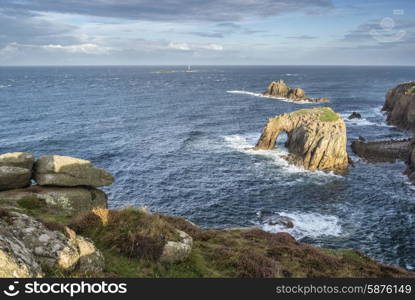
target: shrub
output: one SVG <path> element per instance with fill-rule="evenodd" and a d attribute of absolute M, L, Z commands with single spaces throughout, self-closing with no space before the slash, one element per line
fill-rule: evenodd
<path fill-rule="evenodd" d="M 70 224 L 70 227 L 78 233 L 86 235 L 110 248 L 115 249 L 129 257 L 133 257 L 142 258 L 155 261 L 161 256 L 164 246 L 168 240 L 178 240 L 178 235 L 176 229 L 157 215 L 148 213 L 131 208 L 120 210 L 114 210 L 98 209 L 90 212 Z"/>

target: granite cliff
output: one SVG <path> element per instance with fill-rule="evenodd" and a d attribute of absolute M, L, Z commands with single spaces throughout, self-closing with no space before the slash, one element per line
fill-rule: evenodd
<path fill-rule="evenodd" d="M 387 92 L 385 102 L 382 111 L 385 111 L 387 114 L 387 124 L 394 125 L 400 128 L 415 131 L 415 81 L 411 81 L 413 82 L 402 83 L 391 89 Z"/>

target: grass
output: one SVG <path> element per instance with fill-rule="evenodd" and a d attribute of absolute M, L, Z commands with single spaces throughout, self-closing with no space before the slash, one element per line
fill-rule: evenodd
<path fill-rule="evenodd" d="M 290 113 L 294 115 L 311 114 L 318 114 L 319 116 L 319 120 L 323 122 L 330 122 L 339 120 L 340 116 L 336 113 L 330 108 L 326 107 L 321 108 L 303 109 L 295 111 L 296 112 Z"/>
<path fill-rule="evenodd" d="M 36 207 L 28 211 L 43 221 L 48 228 L 61 231 L 62 225 L 68 225 L 78 233 L 93 240 L 95 245 L 103 253 L 106 263 L 104 271 L 98 274 L 83 274 L 75 272 L 68 273 L 57 270 L 47 270 L 46 275 L 50 277 L 120 277 L 165 278 L 177 277 L 186 278 L 213 278 L 217 277 L 232 278 L 238 277 L 255 278 L 284 277 L 410 277 L 415 275 L 400 269 L 380 264 L 354 250 L 338 250 L 324 249 L 297 242 L 287 233 L 272 234 L 259 229 L 217 230 L 202 229 L 182 218 L 147 213 L 141 210 L 130 208 L 119 210 L 98 209 L 73 219 L 58 214 L 52 215 L 34 200 L 27 199 L 19 204 L 26 208 Z M 167 240 L 177 239 L 177 229 L 187 232 L 193 239 L 193 246 L 190 256 L 183 262 L 174 264 L 162 263 L 158 261 L 162 248 Z M 9 218 L 7 210 L 0 209 L 0 218 Z"/>
<path fill-rule="evenodd" d="M 129 257 L 138 257 L 149 260 L 157 261 L 161 255 L 164 247 L 167 241 L 175 241 L 179 239 L 177 231 L 173 226 L 166 222 L 157 215 L 130 208 L 120 210 L 97 209 L 92 211 L 72 222 L 69 226 L 78 233 L 84 234 L 102 243 L 105 247 L 109 247 Z"/>
<path fill-rule="evenodd" d="M 411 87 L 404 93 L 407 94 L 415 94 L 415 85 Z"/>

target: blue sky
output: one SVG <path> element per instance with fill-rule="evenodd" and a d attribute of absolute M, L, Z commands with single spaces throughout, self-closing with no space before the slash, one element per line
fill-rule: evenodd
<path fill-rule="evenodd" d="M 382 1 L 304 0 L 99 0 L 0 0 L 0 65 L 174 65 L 222 64 L 311 65 L 317 64 L 324 65 L 415 65 L 415 0 Z"/>

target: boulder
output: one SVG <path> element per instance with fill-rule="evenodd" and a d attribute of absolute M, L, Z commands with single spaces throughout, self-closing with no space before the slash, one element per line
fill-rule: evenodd
<path fill-rule="evenodd" d="M 277 215 L 268 219 L 266 222 L 269 225 L 279 225 L 288 228 L 293 228 L 294 226 L 293 219 L 289 217 L 285 216 Z"/>
<path fill-rule="evenodd" d="M 72 240 L 65 236 L 62 232 L 49 230 L 42 223 L 27 215 L 15 212 L 10 212 L 11 216 L 9 219 L 9 231 L 24 244 L 27 248 L 31 250 L 36 259 L 40 264 L 43 267 L 66 270 L 71 271 L 75 268 L 80 256 L 77 246 Z"/>
<path fill-rule="evenodd" d="M 3 220 L 0 219 L 0 278 L 33 278 L 42 277 L 43 273 L 41 267 L 36 260 L 35 257 L 25 245 L 10 232 L 8 224 Z"/>
<path fill-rule="evenodd" d="M 329 99 L 325 98 L 311 98 L 306 95 L 303 89 L 299 88 L 289 88 L 284 81 L 280 79 L 281 80 L 271 82 L 268 86 L 266 90 L 262 95 L 269 97 L 277 98 L 281 99 L 282 98 L 289 99 L 295 101 L 319 102 L 329 102 Z"/>
<path fill-rule="evenodd" d="M 12 153 L 7 153 L 0 155 L 0 167 L 3 166 L 17 167 L 27 169 L 32 169 L 34 164 L 35 158 L 33 154 L 24 152 L 16 152 Z"/>
<path fill-rule="evenodd" d="M 91 162 L 86 160 L 71 157 L 54 155 L 46 155 L 38 159 L 35 164 L 34 180 L 40 185 L 61 186 L 67 186 L 71 187 L 76 186 L 88 186 L 95 187 L 111 185 L 114 181 L 114 179 L 112 175 L 104 170 L 93 166 Z"/>
<path fill-rule="evenodd" d="M 100 250 L 97 249 L 94 244 L 91 240 L 82 236 L 76 234 L 73 230 L 66 226 L 65 225 L 64 230 L 65 235 L 77 246 L 79 253 L 79 260 L 76 269 L 79 272 L 89 274 L 95 273 L 96 274 L 102 272 L 105 266 L 105 260 L 103 255 Z"/>
<path fill-rule="evenodd" d="M 302 166 L 306 169 L 312 171 L 320 170 L 325 171 L 333 171 L 337 173 L 344 173 L 348 167 L 348 155 L 346 149 L 347 140 L 345 123 L 338 114 L 329 108 L 314 108 L 312 109 L 304 109 L 277 116 L 268 120 L 256 145 L 252 150 L 265 150 L 274 148 L 278 137 L 282 132 L 286 132 L 288 137 L 286 144 L 289 151 L 289 155 L 285 157 L 289 162 L 295 165 Z"/>
<path fill-rule="evenodd" d="M 400 128 L 415 131 L 415 81 L 411 82 L 403 83 L 398 85 L 387 92 L 385 102 L 382 111 L 385 111 L 387 115 L 387 124 L 394 125 Z"/>
<path fill-rule="evenodd" d="M 21 188 L 30 185 L 31 177 L 32 174 L 30 169 L 23 168 L 19 167 L 7 166 L 0 166 L 0 191 L 3 190 Z"/>
<path fill-rule="evenodd" d="M 94 188 L 82 187 L 64 187 L 42 186 L 33 186 L 25 189 L 19 189 L 0 192 L 0 199 L 14 202 L 24 200 L 29 201 L 40 200 L 45 206 L 62 214 L 67 214 L 74 215 L 86 212 L 96 208 L 107 208 L 107 195 L 102 191 Z"/>
<path fill-rule="evenodd" d="M 354 112 L 350 115 L 349 116 L 348 118 L 349 120 L 354 119 L 360 119 L 362 118 L 360 113 Z"/>
<path fill-rule="evenodd" d="M 159 261 L 166 263 L 174 263 L 181 262 L 187 259 L 192 249 L 193 240 L 191 236 L 181 230 L 177 230 L 179 237 L 179 241 L 168 241 L 165 245 L 161 256 Z"/>
<path fill-rule="evenodd" d="M 406 161 L 410 154 L 410 139 L 398 140 L 391 140 L 368 142 L 364 141 L 358 140 L 360 141 L 353 141 L 351 145 L 352 151 L 359 156 L 363 158 L 369 162 L 394 162 L 398 160 Z"/>
<path fill-rule="evenodd" d="M 102 272 L 105 266 L 105 260 L 103 254 L 95 246 L 92 241 L 86 238 L 81 236 L 76 236 L 76 243 L 78 247 L 80 256 L 77 268 L 78 271 L 82 273 L 96 274 Z"/>

